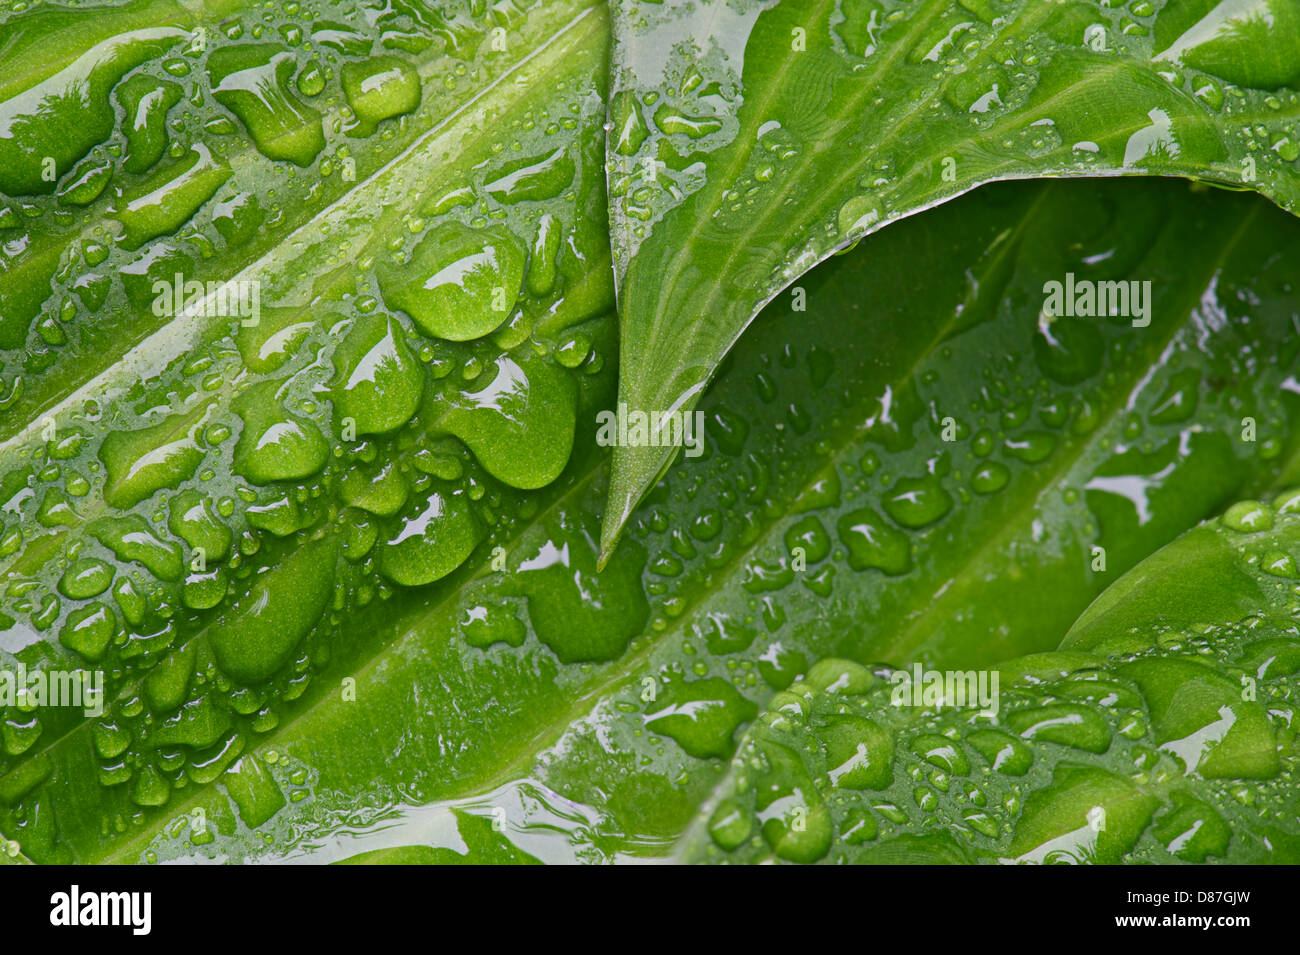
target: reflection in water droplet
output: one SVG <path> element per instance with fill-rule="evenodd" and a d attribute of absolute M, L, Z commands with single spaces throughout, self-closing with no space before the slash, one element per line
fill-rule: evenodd
<path fill-rule="evenodd" d="M 376 271 L 385 303 L 409 313 L 429 335 L 464 342 L 485 336 L 508 319 L 523 284 L 525 251 L 514 236 L 500 229 L 478 230 L 452 223 L 443 226 L 426 236 L 415 249 L 409 262 L 403 265 L 385 262 Z"/>

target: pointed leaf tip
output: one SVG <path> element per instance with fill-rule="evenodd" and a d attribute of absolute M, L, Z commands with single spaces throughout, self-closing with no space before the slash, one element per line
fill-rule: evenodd
<path fill-rule="evenodd" d="M 602 523 L 601 542 L 601 567 L 612 556 L 626 523 L 637 508 L 668 470 L 681 448 L 677 446 L 660 446 L 623 443 L 621 439 L 613 448 L 609 485 L 606 495 L 606 509 Z M 692 399 L 687 411 L 695 406 Z"/>

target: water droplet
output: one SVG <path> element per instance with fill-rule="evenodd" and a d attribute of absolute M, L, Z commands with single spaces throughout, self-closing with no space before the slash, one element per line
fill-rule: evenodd
<path fill-rule="evenodd" d="M 880 515 L 868 508 L 861 508 L 841 516 L 836 524 L 840 539 L 847 546 L 849 564 L 854 570 L 879 569 L 891 576 L 901 575 L 911 570 L 912 564 L 911 545 L 905 534 L 889 526 Z"/>
<path fill-rule="evenodd" d="M 107 476 L 104 488 L 104 499 L 115 508 L 128 508 L 151 496 L 155 491 L 167 487 L 174 488 L 193 476 L 204 456 L 199 440 L 212 404 L 211 399 L 186 412 L 169 416 L 153 426 L 131 430 L 114 430 L 106 436 L 99 450 L 99 458 L 105 465 Z"/>
<path fill-rule="evenodd" d="M 354 420 L 357 435 L 383 433 L 398 428 L 411 418 L 418 407 L 424 384 L 423 369 L 408 347 L 401 327 L 394 319 L 380 315 L 368 315 L 359 319 L 336 350 L 333 361 L 336 377 L 331 387 L 337 426 L 346 418 Z"/>
<path fill-rule="evenodd" d="M 449 223 L 424 238 L 416 248 L 409 263 L 400 266 L 385 262 L 376 269 L 381 291 L 388 306 L 406 311 L 430 335 L 456 341 L 468 341 L 487 335 L 507 319 L 522 286 L 526 253 L 516 238 L 502 230 L 478 230 Z"/>
<path fill-rule="evenodd" d="M 506 204 L 513 204 L 524 201 L 539 201 L 559 196 L 572 182 L 576 173 L 576 167 L 565 146 L 560 147 L 542 156 L 524 158 L 506 163 L 499 171 L 494 179 L 486 183 L 485 189 L 497 201 Z"/>
<path fill-rule="evenodd" d="M 1245 500 L 1232 504 L 1222 516 L 1223 525 L 1234 530 L 1245 533 L 1251 533 L 1269 530 L 1275 525 L 1272 510 L 1259 501 Z"/>
<path fill-rule="evenodd" d="M 986 461 L 978 466 L 972 474 L 971 479 L 971 488 L 979 494 L 992 494 L 1004 488 L 1009 482 L 1011 475 L 1009 469 L 1003 464 L 993 461 Z"/>
<path fill-rule="evenodd" d="M 277 395 L 278 381 L 256 383 L 234 401 L 234 408 L 244 420 L 244 426 L 234 452 L 234 461 L 237 472 L 254 484 L 268 484 L 275 481 L 306 477 L 319 471 L 328 460 L 329 446 L 316 425 L 308 419 L 289 413 Z"/>
<path fill-rule="evenodd" d="M 891 733 L 872 720 L 851 714 L 838 714 L 825 717 L 826 722 L 818 733 L 824 743 L 827 770 L 832 785 L 838 788 L 856 790 L 886 790 L 893 782 L 894 741 Z"/>
<path fill-rule="evenodd" d="M 214 99 L 235 114 L 247 129 L 259 151 L 269 159 L 290 161 L 301 167 L 310 165 L 326 144 L 320 113 L 303 103 L 288 88 L 296 69 L 296 60 L 293 54 L 274 44 L 241 44 L 217 47 L 208 55 L 207 66 L 209 82 Z"/>
<path fill-rule="evenodd" d="M 74 561 L 62 575 L 58 585 L 59 591 L 65 596 L 71 599 L 81 600 L 96 596 L 108 589 L 112 582 L 114 575 L 112 567 L 102 561 L 92 558 Z"/>
<path fill-rule="evenodd" d="M 284 561 L 261 574 L 244 595 L 240 597 L 208 628 L 208 637 L 218 664 L 224 673 L 243 683 L 254 683 L 268 678 L 287 663 L 294 649 L 323 615 L 334 595 L 338 542 L 328 537 L 291 552 Z M 205 741 L 175 740 L 193 745 L 206 745 L 225 732 L 224 724 L 219 731 L 205 734 Z"/>
<path fill-rule="evenodd" d="M 421 86 L 419 76 L 415 69 L 402 59 L 391 56 L 377 56 L 361 61 L 345 62 L 341 70 L 341 83 L 349 105 L 358 119 L 358 134 L 369 135 L 380 121 L 415 111 L 421 101 Z"/>
<path fill-rule="evenodd" d="M 697 758 L 726 757 L 732 752 L 734 732 L 744 723 L 753 719 L 757 713 L 756 705 L 744 697 L 726 680 L 712 677 L 706 679 L 674 683 L 664 695 L 647 709 L 646 728 L 651 732 L 667 736 L 677 742 L 688 754 Z"/>
<path fill-rule="evenodd" d="M 102 659 L 117 632 L 117 624 L 115 616 L 109 607 L 102 603 L 96 602 L 71 612 L 59 635 L 60 642 L 92 663 Z"/>
<path fill-rule="evenodd" d="M 933 475 L 926 475 L 920 478 L 900 478 L 884 497 L 882 505 L 891 518 L 906 528 L 919 529 L 937 521 L 950 511 L 953 505 L 952 497 L 942 486 L 938 478 Z"/>
<path fill-rule="evenodd" d="M 1005 724 L 1026 739 L 1045 741 L 1073 747 L 1094 753 L 1104 753 L 1111 745 L 1111 729 L 1106 720 L 1091 707 L 1071 704 L 1050 704 L 1011 712 L 1005 715 Z"/>
<path fill-rule="evenodd" d="M 563 370 L 539 358 L 516 359 L 504 354 L 495 361 L 495 372 L 478 391 L 469 393 L 435 394 L 432 404 L 443 429 L 461 438 L 491 475 L 519 489 L 533 489 L 547 485 L 561 473 L 572 449 L 576 415 L 575 385 Z"/>
<path fill-rule="evenodd" d="M 538 637 L 564 663 L 611 660 L 619 656 L 635 636 L 642 633 L 650 610 L 640 578 L 646 552 L 637 542 L 625 540 L 603 571 L 596 572 L 596 546 L 585 534 L 561 532 L 528 551 L 515 571 L 519 593 L 528 598 L 529 618 Z"/>

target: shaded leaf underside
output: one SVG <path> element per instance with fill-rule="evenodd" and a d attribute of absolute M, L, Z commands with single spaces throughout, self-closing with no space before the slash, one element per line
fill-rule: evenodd
<path fill-rule="evenodd" d="M 1295 621 L 1296 491 L 1289 491 L 1270 505 L 1245 501 L 1165 546 L 1110 587 L 1069 632 L 1059 652 L 1033 655 L 999 664 L 997 686 L 986 669 L 960 685 L 944 672 L 868 671 L 843 662 L 823 661 L 797 686 L 778 695 L 747 735 L 729 773 L 684 845 L 684 856 L 691 861 L 911 863 L 1001 862 L 1286 864 L 1300 858 L 1294 778 L 1297 757 L 1288 701 L 1300 658 Z"/>
<path fill-rule="evenodd" d="M 1300 200 L 1300 166 L 1296 164 L 1300 6 L 1292 0 L 1271 0 L 1248 8 L 1205 0 L 1181 0 L 1142 16 L 1096 3 L 980 2 L 727 3 L 696 0 L 654 4 L 615 2 L 614 81 L 609 139 L 611 219 L 619 297 L 622 359 L 620 402 L 653 415 L 690 408 L 755 312 L 814 263 L 876 229 L 988 181 L 1011 178 L 1129 174 L 1184 176 L 1255 189 L 1292 211 Z M 608 554 L 629 514 L 672 459 L 673 448 L 642 446 L 617 449 L 602 540 Z"/>

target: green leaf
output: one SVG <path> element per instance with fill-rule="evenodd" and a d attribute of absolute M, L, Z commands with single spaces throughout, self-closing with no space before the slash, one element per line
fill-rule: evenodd
<path fill-rule="evenodd" d="M 222 282 L 260 281 L 263 305 L 288 300 L 297 308 L 354 293 L 340 267 L 363 264 L 366 274 L 390 269 L 421 257 L 420 267 L 477 215 L 527 246 L 544 211 L 557 217 L 557 239 L 571 223 L 563 190 L 588 191 L 569 148 L 571 115 L 551 120 L 566 137 L 563 150 L 543 125 L 523 137 L 524 122 L 497 143 L 486 142 L 476 120 L 525 101 L 550 103 L 550 84 L 523 89 L 518 82 L 553 73 L 546 49 L 577 46 L 603 70 L 608 26 L 599 0 L 519 1 L 483 14 L 476 0 L 399 0 L 379 11 L 277 10 L 270 20 L 245 0 L 186 5 L 172 0 L 134 0 L 66 7 L 44 4 L 0 16 L 0 125 L 15 132 L 0 143 L 0 440 L 13 439 L 125 367 L 151 378 L 205 330 L 199 316 L 179 322 L 180 302 L 162 308 L 156 283 L 199 282 L 212 302 Z M 499 189 L 501 174 L 524 155 L 554 157 L 571 181 L 548 180 L 525 195 Z M 430 333 L 459 339 L 485 336 L 509 318 L 519 277 L 493 311 L 473 318 L 468 331 L 434 326 Z M 465 214 L 481 192 L 490 207 Z M 414 305 L 408 312 L 418 325 L 427 315 Z M 602 222 L 597 256 L 609 246 Z"/>
<path fill-rule="evenodd" d="M 403 17 L 315 23 L 321 64 L 363 68 L 337 51 L 385 46 L 416 51 L 404 69 L 385 56 L 366 96 L 379 97 L 391 75 L 396 106 L 410 106 L 412 81 L 427 88 L 419 115 L 370 115 L 373 137 L 345 136 L 338 155 L 317 162 L 313 202 L 298 204 L 277 180 L 287 169 L 246 154 L 236 164 L 250 192 L 215 200 L 220 206 L 286 200 L 280 215 L 298 226 L 292 242 L 247 245 L 233 241 L 223 214 L 197 218 L 144 253 L 156 265 L 181 246 L 218 249 L 198 274 L 169 264 L 154 295 L 174 307 L 120 309 L 111 298 L 92 314 L 70 317 L 68 326 L 94 335 L 124 316 L 151 332 L 122 358 L 84 338 L 45 356 L 57 362 L 87 346 L 72 369 L 45 370 L 61 400 L 33 417 L 21 402 L 5 410 L 0 451 L 5 530 L 0 569 L 30 580 L 9 594 L 0 630 L 20 632 L 5 645 L 18 651 L 94 596 L 56 588 L 64 558 L 121 559 L 122 542 L 87 543 L 100 517 L 128 512 L 153 525 L 166 520 L 194 573 L 219 576 L 184 583 L 153 574 L 120 583 L 149 597 L 101 596 L 122 605 L 122 639 L 158 633 L 179 610 L 205 610 L 250 588 L 251 562 L 265 543 L 337 523 L 353 536 L 345 556 L 359 561 L 382 531 L 393 549 L 440 552 L 392 557 L 386 577 L 401 580 L 454 570 L 477 542 L 478 524 L 463 518 L 465 500 L 515 487 L 536 488 L 552 482 L 570 459 L 577 417 L 609 390 L 597 370 L 613 366 L 612 299 L 599 138 L 607 22 L 599 5 L 574 2 L 531 6 L 499 50 L 490 43 L 495 26 L 466 20 L 467 4 L 427 10 L 416 33 Z M 396 303 L 384 275 L 446 269 L 426 256 L 489 217 L 495 234 L 525 245 L 544 232 L 555 247 L 542 265 L 529 264 L 529 293 L 507 280 L 488 304 L 494 323 L 466 341 L 437 338 Z M 503 170 L 528 153 L 561 158 L 569 172 L 560 189 L 518 197 L 497 188 Z M 33 29 L 75 50 L 101 34 L 93 11 L 10 18 L 3 27 L 21 38 Z M 236 135 L 232 116 L 213 105 L 202 128 L 231 153 L 256 150 Z M 179 315 L 192 296 L 183 285 L 215 275 L 253 290 L 242 298 L 207 283 L 201 309 Z M 186 80 L 187 100 L 208 102 L 209 72 L 168 60 L 168 71 Z M 236 47 L 245 27 L 234 15 L 204 49 L 213 56 Z M 488 117 L 515 132 L 508 158 L 479 126 Z M 35 229 L 56 211 L 36 196 L 27 204 Z M 220 530 L 209 534 L 177 516 L 197 508 Z M 493 525 L 511 503 L 493 499 L 476 518 Z M 457 531 L 455 547 L 425 540 L 443 523 Z M 135 260 L 110 254 L 104 272 L 130 274 Z M 276 34 L 300 34 L 303 25 L 287 13 Z M 429 490 L 436 479 L 446 508 L 434 508 Z M 226 550 L 236 537 L 239 551 L 226 565 Z"/>
<path fill-rule="evenodd" d="M 630 537 L 601 571 L 598 540 L 609 465 L 597 414 L 612 405 L 617 374 L 602 139 L 608 22 L 597 2 L 427 3 L 397 0 L 391 11 L 338 13 L 204 7 L 204 21 L 155 1 L 6 16 L 0 66 L 10 109 L 36 109 L 45 65 L 74 63 L 108 37 L 177 20 L 181 33 L 87 90 L 111 131 L 82 157 L 53 156 L 59 181 L 0 207 L 6 260 L 0 316 L 25 336 L 5 354 L 0 451 L 0 672 L 104 674 L 106 711 L 13 699 L 0 704 L 0 853 L 37 862 L 282 859 L 389 861 L 591 861 L 666 854 L 717 782 L 747 722 L 824 655 L 969 666 L 1051 646 L 1111 578 L 1234 496 L 1256 494 L 1295 464 L 1294 226 L 1285 215 L 1244 197 L 1190 195 L 1176 183 L 1007 187 L 889 232 L 808 276 L 801 300 L 771 306 L 705 404 L 704 441 L 633 519 Z M 1045 284 L 1072 273 L 1088 281 L 1152 281 L 1150 324 L 1040 316 Z M 261 315 L 155 313 L 153 280 L 256 280 Z M 187 50 L 195 23 L 213 26 L 202 49 Z M 9 55 L 39 40 L 49 63 Z"/>
<path fill-rule="evenodd" d="M 573 458 L 557 486 L 527 494 L 489 485 L 512 508 L 457 571 L 423 588 L 388 587 L 388 600 L 363 600 L 365 578 L 344 558 L 342 601 L 267 684 L 234 685 L 202 648 L 215 638 L 208 616 L 186 623 L 176 645 L 193 644 L 204 683 L 186 684 L 181 705 L 159 714 L 126 683 L 107 720 L 66 723 L 5 766 L 44 768 L 10 810 L 0 810 L 0 830 L 38 859 L 340 858 L 415 844 L 465 854 L 457 836 L 425 824 L 456 809 L 490 819 L 501 808 L 507 838 L 536 859 L 603 859 L 666 854 L 713 789 L 749 719 L 825 655 L 967 668 L 1053 647 L 1088 603 L 1121 572 L 1233 497 L 1256 492 L 1287 466 L 1300 440 L 1290 380 L 1295 358 L 1290 262 L 1300 257 L 1300 234 L 1289 217 L 1248 196 L 1194 194 L 1178 182 L 1111 181 L 997 186 L 898 226 L 808 276 L 806 313 L 770 306 L 704 400 L 706 452 L 675 469 L 632 521 L 629 538 L 602 572 L 595 569 L 608 454 L 591 443 L 595 405 L 587 403 Z M 1068 318 L 1044 325 L 1037 314 L 1043 282 L 1071 268 L 1098 280 L 1151 275 L 1158 293 L 1151 324 Z M 168 722 L 197 741 L 179 773 L 189 781 L 151 808 L 147 773 L 113 785 L 122 755 L 155 756 L 129 732 Z M 315 525 L 278 543 L 264 537 L 255 580 L 308 593 L 312 558 L 286 559 L 319 531 Z M 220 710 L 244 748 L 235 754 L 209 743 Z M 862 528 L 900 544 L 905 560 L 884 559 Z M 135 680 L 175 653 L 162 650 L 123 674 Z M 1258 441 L 1241 440 L 1241 417 L 1257 417 Z M 251 690 L 265 694 L 265 710 L 242 714 Z M 103 833 L 115 816 L 137 820 L 116 836 Z M 1106 548 L 1105 570 L 1095 569 L 1094 546 Z M 1206 321 L 1221 313 L 1251 321 Z M 58 832 L 34 829 L 52 817 Z"/>
<path fill-rule="evenodd" d="M 816 0 L 732 3 L 721 0 L 614 0 L 615 44 L 609 138 L 611 217 L 620 310 L 620 403 L 653 417 L 689 410 L 757 310 L 826 255 L 889 223 L 992 180 L 1039 176 L 1176 175 L 1257 190 L 1292 211 L 1300 211 L 1300 99 L 1300 2 L 1267 0 L 1253 6 L 1210 0 L 1180 0 L 1135 11 L 1091 0 L 1044 4 L 1035 0 Z M 617 447 L 601 546 L 608 555 L 633 509 L 677 453 L 671 442 L 650 440 Z"/>
<path fill-rule="evenodd" d="M 287 720 L 306 691 L 328 669 L 334 694 L 350 669 L 384 648 L 370 622 L 395 591 L 418 603 L 421 587 L 455 573 L 549 499 L 524 492 L 553 483 L 572 457 L 577 422 L 611 400 L 616 363 L 601 141 L 608 24 L 600 4 L 574 0 L 558 4 L 519 3 L 473 20 L 473 4 L 410 5 L 376 20 L 360 10 L 325 23 L 311 11 L 278 11 L 273 23 L 225 16 L 194 61 L 166 60 L 219 154 L 231 159 L 239 194 L 218 193 L 205 212 L 163 202 L 158 214 L 184 211 L 174 232 L 142 250 L 145 263 L 163 264 L 168 307 L 132 307 L 111 296 L 60 327 L 95 335 L 124 320 L 111 349 L 74 334 L 61 350 L 45 350 L 49 405 L 23 403 L 16 384 L 0 430 L 0 573 L 0 670 L 54 679 L 67 673 L 103 674 L 107 714 L 0 697 L 0 829 L 39 861 L 89 861 L 120 849 L 93 834 L 106 824 L 126 843 L 140 834 L 110 820 L 158 818 L 198 789 L 221 785 L 244 824 L 256 828 L 294 797 L 251 748 Z M 494 263 L 468 262 L 442 238 L 477 229 L 543 254 L 504 265 L 471 335 L 434 336 L 398 279 L 464 267 L 488 282 Z M 365 100 L 350 105 L 364 128 L 332 129 L 308 173 L 295 169 L 318 118 L 303 100 L 341 102 L 312 63 L 343 76 Z M 70 56 L 100 35 L 93 7 L 58 17 L 8 18 L 6 37 L 36 31 Z M 55 197 L 23 197 L 28 236 L 11 236 L 6 252 L 46 240 L 45 225 L 61 225 L 64 239 L 93 227 L 69 222 Z M 244 282 L 260 294 L 260 311 L 212 308 L 230 289 L 205 286 L 203 308 L 179 315 L 192 296 L 173 284 L 192 280 Z M 265 68 L 277 83 L 260 105 L 235 96 L 209 101 L 228 74 Z M 138 264 L 125 243 L 94 263 L 77 251 L 69 281 L 90 264 L 115 277 Z M 310 33 L 317 52 L 286 80 L 276 35 L 294 48 Z M 228 218 L 249 202 L 269 218 L 238 243 Z M 511 189 L 521 156 L 545 156 L 548 172 Z M 212 252 L 197 272 L 168 258 L 177 248 Z M 83 218 L 112 234 L 107 207 L 91 205 Z M 264 124 L 262 139 L 241 134 L 235 120 Z M 155 61 L 123 80 L 149 82 Z M 112 112 L 112 88 L 92 100 Z M 402 56 L 368 57 L 381 46 Z"/>
<path fill-rule="evenodd" d="M 776 696 L 743 742 L 727 777 L 684 846 L 686 860 L 749 862 L 960 863 L 986 861 L 1101 863 L 1295 863 L 1300 857 L 1296 776 L 1300 763 L 1288 702 L 1300 663 L 1295 586 L 1300 545 L 1300 491 L 1290 491 L 1269 505 L 1253 500 L 1232 506 L 1225 515 L 1186 533 L 1129 572 L 1095 601 L 1055 653 L 1028 656 L 991 670 L 870 670 L 846 661 L 823 660 L 798 684 Z"/>

